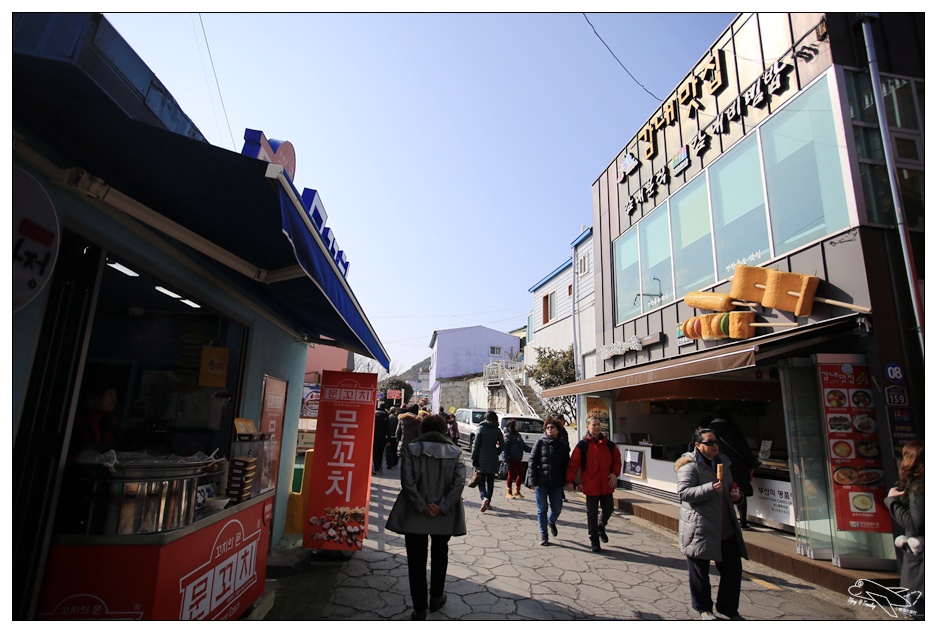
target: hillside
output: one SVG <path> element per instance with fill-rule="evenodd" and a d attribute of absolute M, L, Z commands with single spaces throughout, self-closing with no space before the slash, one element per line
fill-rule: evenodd
<path fill-rule="evenodd" d="M 418 380 L 420 372 L 428 372 L 430 365 L 430 358 L 427 357 L 426 359 L 414 365 L 404 372 L 397 376 L 403 380 L 409 382 Z"/>

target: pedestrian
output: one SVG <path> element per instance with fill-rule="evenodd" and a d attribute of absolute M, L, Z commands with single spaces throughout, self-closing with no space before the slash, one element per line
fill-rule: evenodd
<path fill-rule="evenodd" d="M 608 543 L 609 539 L 606 532 L 606 527 L 613 511 L 613 495 L 622 467 L 621 453 L 613 441 L 603 435 L 600 418 L 590 416 L 587 420 L 588 434 L 573 449 L 566 472 L 566 491 L 575 491 L 575 479 L 581 474 L 581 490 L 586 496 L 586 506 L 588 533 L 592 552 L 601 552 L 600 542 Z M 600 519 L 598 514 L 599 506 L 601 510 Z"/>
<path fill-rule="evenodd" d="M 486 512 L 490 506 L 494 490 L 494 481 L 499 465 L 499 455 L 503 450 L 504 436 L 498 424 L 497 414 L 493 411 L 487 411 L 482 420 L 478 425 L 471 453 L 472 463 L 476 471 L 480 472 L 482 476 L 478 486 L 481 499 L 481 512 Z"/>
<path fill-rule="evenodd" d="M 709 575 L 710 565 L 713 560 L 720 575 L 717 597 L 714 605 L 718 612 L 732 620 L 744 620 L 739 611 L 742 570 L 741 558 L 749 559 L 739 523 L 731 504 L 740 502 L 743 495 L 737 485 L 733 483 L 729 458 L 720 453 L 718 437 L 710 428 L 698 428 L 691 437 L 695 449 L 682 455 L 676 462 L 677 493 L 681 502 L 679 519 L 678 536 L 680 551 L 686 556 L 688 569 L 691 604 L 703 620 L 717 620 L 714 614 Z"/>
<path fill-rule="evenodd" d="M 387 443 L 387 434 L 389 415 L 386 410 L 386 403 L 382 400 L 378 405 L 375 412 L 374 433 L 374 441 L 372 451 L 373 460 L 372 469 L 372 474 L 382 473 L 383 458 Z"/>
<path fill-rule="evenodd" d="M 464 536 L 467 532 L 462 496 L 466 479 L 466 470 L 462 457 L 461 449 L 445 436 L 445 420 L 436 414 L 422 417 L 419 436 L 404 448 L 401 455 L 401 491 L 387 519 L 386 529 L 404 535 L 407 559 L 409 585 L 413 608 L 411 620 L 425 620 L 428 612 L 433 612 L 443 607 L 447 600 L 444 590 L 448 561 L 448 544 L 451 536 Z M 426 574 L 427 560 L 430 564 L 430 578 L 428 588 Z"/>
<path fill-rule="evenodd" d="M 399 414 L 398 417 L 399 422 L 397 427 L 396 434 L 399 444 L 399 453 L 401 454 L 408 444 L 416 438 L 419 434 L 419 420 L 418 415 L 420 411 L 417 404 L 413 404 L 405 409 L 405 412 Z"/>
<path fill-rule="evenodd" d="M 571 452 L 571 446 L 567 429 L 565 427 L 566 421 L 562 415 L 557 415 L 550 418 L 558 423 L 558 428 L 559 436 L 564 442 Z"/>
<path fill-rule="evenodd" d="M 460 434 L 458 426 L 456 419 L 454 415 L 449 414 L 447 417 L 447 434 L 450 439 L 457 445 L 460 439 Z"/>
<path fill-rule="evenodd" d="M 912 618 L 920 620 L 924 619 L 924 464 L 924 444 L 920 441 L 910 441 L 902 447 L 898 474 L 899 482 L 895 487 L 891 488 L 884 502 L 889 511 L 893 521 L 903 529 L 904 534 L 895 538 L 895 545 L 902 551 L 902 559 L 900 567 L 900 587 L 907 590 L 907 607 L 915 612 Z M 918 597 L 912 594 L 919 590 Z"/>
<path fill-rule="evenodd" d="M 534 489 L 537 509 L 537 518 L 540 531 L 540 544 L 546 546 L 549 542 L 549 534 L 556 538 L 558 531 L 556 523 L 563 507 L 563 494 L 569 458 L 569 447 L 559 434 L 560 423 L 553 418 L 547 418 L 544 428 L 544 436 L 535 443 L 531 451 L 526 481 L 529 487 Z"/>
<path fill-rule="evenodd" d="M 705 426 L 709 428 L 718 436 L 720 453 L 730 458 L 732 479 L 738 486 L 743 494 L 740 502 L 736 504 L 741 528 L 746 529 L 750 528 L 747 517 L 747 498 L 753 496 L 754 492 L 752 482 L 753 470 L 760 465 L 760 461 L 754 456 L 744 434 L 732 420 L 728 410 L 720 407 L 716 412 L 716 417 Z"/>
<path fill-rule="evenodd" d="M 525 443 L 521 434 L 516 420 L 510 420 L 507 426 L 507 432 L 504 436 L 504 448 L 503 452 L 507 465 L 507 474 L 506 481 L 507 487 L 506 498 L 524 498 L 521 492 L 521 487 L 524 479 L 525 471 L 523 460 L 524 452 L 531 452 L 531 447 Z M 512 491 L 515 482 L 516 492 Z"/>
<path fill-rule="evenodd" d="M 388 469 L 393 469 L 397 464 L 399 459 L 397 451 L 399 442 L 396 435 L 397 430 L 399 426 L 398 407 L 392 406 L 389 411 L 387 430 L 387 443 L 385 453 L 386 460 Z"/>

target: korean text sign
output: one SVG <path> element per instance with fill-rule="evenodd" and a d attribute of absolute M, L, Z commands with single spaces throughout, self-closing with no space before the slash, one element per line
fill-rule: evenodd
<path fill-rule="evenodd" d="M 874 407 L 874 398 L 870 373 L 866 365 L 853 363 L 819 363 L 818 367 L 826 434 L 829 451 L 837 529 L 843 531 L 863 531 L 891 533 L 891 522 L 889 514 L 883 502 L 886 492 L 884 483 L 879 438 Z"/>
<path fill-rule="evenodd" d="M 335 550 L 360 550 L 367 533 L 377 382 L 377 374 L 324 371 L 322 377 L 315 447 L 312 460 L 311 488 L 307 501 L 302 547 Z"/>

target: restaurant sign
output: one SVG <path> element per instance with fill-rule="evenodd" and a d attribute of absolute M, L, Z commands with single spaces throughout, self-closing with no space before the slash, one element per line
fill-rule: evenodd
<path fill-rule="evenodd" d="M 820 356 L 817 360 L 826 438 L 829 451 L 829 464 L 833 487 L 833 496 L 837 530 L 891 533 L 891 520 L 884 501 L 886 495 L 882 459 L 870 372 L 862 356 Z"/>
<path fill-rule="evenodd" d="M 642 184 L 632 185 L 633 192 L 623 206 L 629 215 L 658 194 L 658 188 L 668 182 L 670 177 L 681 174 L 689 167 L 691 158 L 701 156 L 711 145 L 712 135 L 727 134 L 732 123 L 741 121 L 751 107 L 762 108 L 769 103 L 769 94 L 781 94 L 789 88 L 786 76 L 793 68 L 791 64 L 777 59 L 746 89 L 715 114 L 714 121 L 677 149 L 674 155 Z M 637 135 L 638 146 L 643 146 L 642 155 L 645 160 L 651 160 L 658 155 L 658 132 L 680 122 L 681 110 L 694 119 L 703 107 L 700 98 L 707 95 L 718 95 L 729 85 L 725 66 L 724 49 L 710 51 L 695 74 L 690 75 L 650 119 Z M 638 164 L 632 152 L 628 152 L 625 159 L 617 164 L 618 184 L 626 184 Z M 628 170 L 622 169 L 624 163 L 631 166 Z"/>
<path fill-rule="evenodd" d="M 662 332 L 654 334 L 642 337 L 635 336 L 623 341 L 618 341 L 611 344 L 602 346 L 599 350 L 599 355 L 602 360 L 607 360 L 615 356 L 623 355 L 628 351 L 640 351 L 646 346 L 662 342 Z"/>
<path fill-rule="evenodd" d="M 303 547 L 332 550 L 361 550 L 367 533 L 370 497 L 371 466 L 377 393 L 377 375 L 373 373 L 354 373 L 335 371 L 323 371 L 316 434 L 315 456 L 312 460 L 311 491 L 308 497 L 303 532 Z"/>

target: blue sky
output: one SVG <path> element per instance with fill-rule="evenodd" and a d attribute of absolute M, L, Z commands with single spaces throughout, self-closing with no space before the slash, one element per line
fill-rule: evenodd
<path fill-rule="evenodd" d="M 474 13 L 128 14 L 104 14 L 153 71 L 212 144 L 240 152 L 245 128 L 262 130 L 268 137 L 292 142 L 297 153 L 296 187 L 318 189 L 337 240 L 350 262 L 349 283 L 390 356 L 392 373 L 399 373 L 430 355 L 429 342 L 433 331 L 481 324 L 503 332 L 524 326 L 533 303 L 529 289 L 571 256 L 571 242 L 592 222 L 591 185 L 654 111 L 660 98 L 667 96 L 730 23 L 734 14 L 587 13 L 588 19 L 640 87 L 613 57 L 581 13 Z"/>

